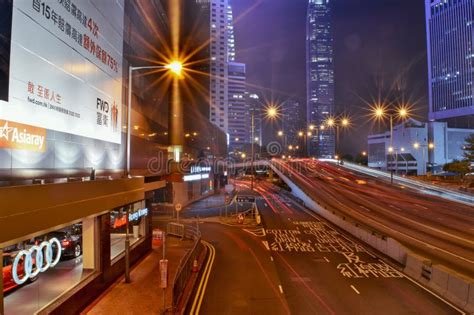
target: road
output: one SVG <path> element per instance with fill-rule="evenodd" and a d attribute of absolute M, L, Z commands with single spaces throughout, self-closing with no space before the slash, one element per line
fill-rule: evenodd
<path fill-rule="evenodd" d="M 393 175 L 393 179 L 394 183 L 398 183 L 406 186 L 416 190 L 422 193 L 429 194 L 437 196 L 454 201 L 464 203 L 468 205 L 474 204 L 474 196 L 471 194 L 459 192 L 452 189 L 447 188 L 434 185 L 424 182 L 417 180 L 396 175 Z M 375 177 L 386 182 L 391 180 L 391 174 L 387 172 L 351 163 L 344 163 L 344 168 L 368 175 L 372 177 Z"/>
<path fill-rule="evenodd" d="M 238 227 L 231 227 L 216 223 L 206 223 L 201 225 L 202 238 L 206 240 L 214 246 L 216 250 L 214 264 L 209 279 L 202 304 L 200 310 L 200 314 L 289 314 L 289 309 L 283 294 L 279 290 L 280 284 L 276 270 L 270 259 L 270 255 L 257 235 L 260 228 L 251 228 L 247 231 Z"/>
<path fill-rule="evenodd" d="M 259 209 L 263 217 L 264 229 L 231 227 L 217 224 L 202 224 L 203 238 L 211 242 L 216 248 L 216 256 L 201 310 L 201 314 L 455 314 L 461 313 L 408 279 L 396 269 L 383 261 L 363 245 L 352 239 L 321 218 L 309 212 L 292 199 L 267 184 L 259 183 L 257 190 L 262 196 L 258 201 Z"/>
<path fill-rule="evenodd" d="M 392 186 L 371 177 L 358 174 L 330 164 L 317 161 L 305 160 L 289 162 L 274 161 L 286 174 L 291 174 L 292 180 L 310 196 L 331 210 L 336 210 L 383 232 L 408 246 L 416 248 L 420 253 L 429 257 L 436 263 L 440 263 L 453 268 L 467 275 L 474 273 L 474 207 L 433 196 L 418 193 L 399 185 Z"/>

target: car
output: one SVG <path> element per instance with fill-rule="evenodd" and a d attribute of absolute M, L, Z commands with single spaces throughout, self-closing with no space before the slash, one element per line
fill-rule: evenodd
<path fill-rule="evenodd" d="M 75 258 L 79 257 L 82 253 L 82 224 L 75 224 L 68 228 L 56 231 L 50 232 L 46 235 L 46 239 L 49 240 L 53 238 L 57 238 L 60 241 L 62 249 L 62 253 L 61 255 L 62 259 Z"/>
<path fill-rule="evenodd" d="M 2 262 L 3 260 L 3 268 L 2 272 L 3 276 L 3 293 L 6 293 L 19 286 L 14 280 L 12 274 L 12 268 L 13 262 L 15 258 L 19 251 L 15 251 L 13 252 L 9 252 L 3 253 Z M 17 271 L 20 278 L 23 278 L 24 274 L 24 264 L 20 261 Z M 30 283 L 37 280 L 38 276 L 31 278 L 25 283 Z M 33 264 L 35 263 L 33 260 Z"/>

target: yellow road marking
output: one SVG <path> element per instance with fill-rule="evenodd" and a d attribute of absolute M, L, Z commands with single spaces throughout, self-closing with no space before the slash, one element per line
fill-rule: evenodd
<path fill-rule="evenodd" d="M 205 269 L 196 293 L 191 310 L 190 309 L 190 314 L 199 314 L 200 309 L 205 292 L 212 267 L 214 262 L 215 256 L 215 250 L 214 246 L 209 243 L 205 241 L 201 241 L 209 250 L 209 257 L 206 263 Z"/>

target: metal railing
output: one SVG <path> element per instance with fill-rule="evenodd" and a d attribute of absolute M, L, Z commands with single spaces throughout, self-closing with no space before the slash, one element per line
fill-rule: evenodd
<path fill-rule="evenodd" d="M 172 235 L 177 236 L 183 238 L 185 237 L 185 225 L 183 224 L 178 223 L 174 222 L 171 222 L 167 224 L 167 235 Z"/>
<path fill-rule="evenodd" d="M 179 301 L 185 289 L 187 283 L 193 271 L 193 265 L 195 260 L 197 260 L 203 249 L 203 245 L 201 243 L 201 235 L 197 222 L 195 226 L 191 225 L 184 225 L 184 234 L 186 238 L 194 239 L 194 244 L 192 248 L 181 260 L 173 282 L 173 308 L 177 307 Z"/>

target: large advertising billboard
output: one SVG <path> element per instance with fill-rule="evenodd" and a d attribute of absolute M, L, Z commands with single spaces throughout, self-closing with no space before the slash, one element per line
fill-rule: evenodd
<path fill-rule="evenodd" d="M 8 101 L 9 72 L 10 56 L 11 29 L 12 15 L 12 0 L 0 0 L 0 67 L 0 101 Z"/>
<path fill-rule="evenodd" d="M 11 36 L 10 73 L 8 102 L 0 102 L 0 120 L 3 126 L 7 121 L 12 125 L 22 125 L 53 130 L 118 144 L 121 143 L 122 76 L 123 42 L 123 1 L 65 0 L 13 0 L 13 8 Z M 37 144 L 29 147 L 39 150 L 43 149 Z"/>

